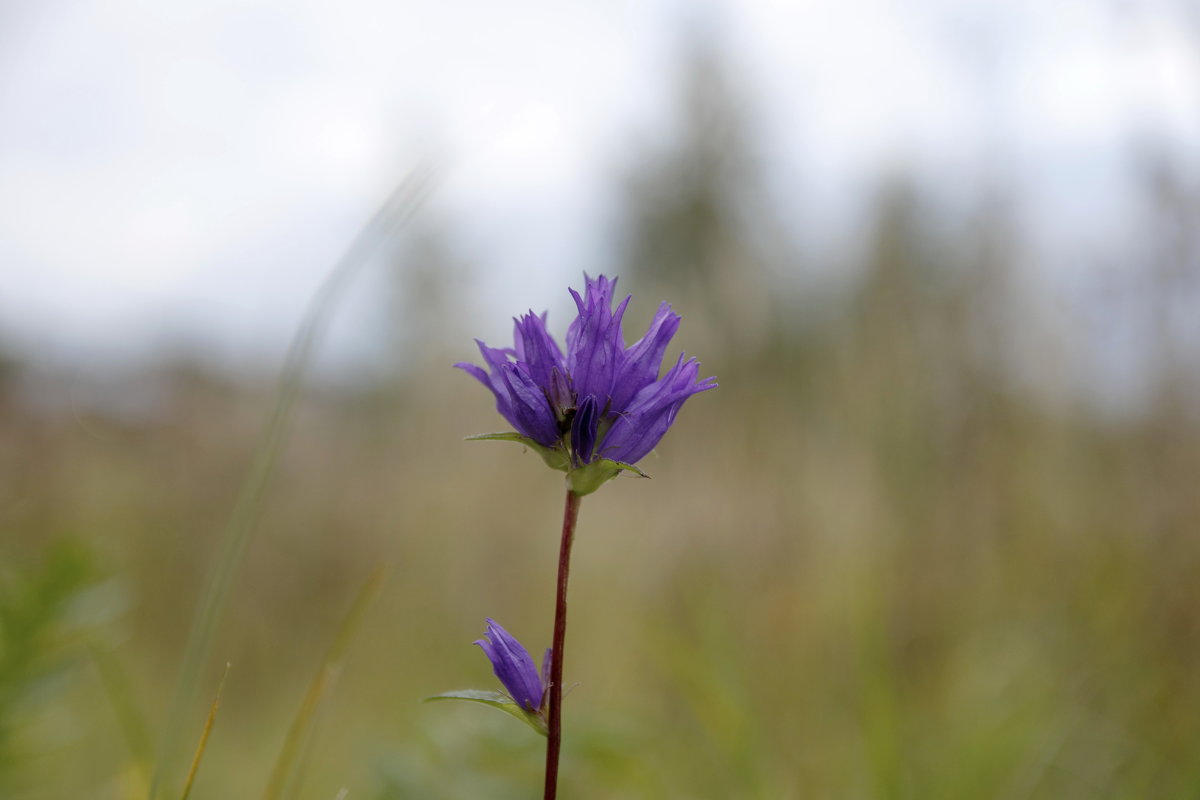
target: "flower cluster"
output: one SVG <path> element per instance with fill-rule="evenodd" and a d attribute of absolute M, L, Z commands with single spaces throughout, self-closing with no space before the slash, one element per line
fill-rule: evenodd
<path fill-rule="evenodd" d="M 561 700 L 562 656 L 566 626 L 567 569 L 580 499 L 625 469 L 642 474 L 634 464 L 652 450 L 673 423 L 682 405 L 691 395 L 716 387 L 715 378 L 698 379 L 699 363 L 682 355 L 660 376 L 664 354 L 681 321 L 666 302 L 660 305 L 645 335 L 627 348 L 621 324 L 630 297 L 612 309 L 616 280 L 586 276 L 583 294 L 570 289 L 579 313 L 568 327 L 565 354 L 546 329 L 546 315 L 530 312 L 516 319 L 513 348 L 492 348 L 476 339 L 487 369 L 467 362 L 454 365 L 475 377 L 495 395 L 497 410 L 516 430 L 469 438 L 517 441 L 539 452 L 549 466 L 566 472 L 568 488 L 559 565 L 553 649 L 547 649 L 540 673 L 527 650 L 501 626 L 489 617 L 485 637 L 476 641 L 492 664 L 496 676 L 507 692 L 462 690 L 444 693 L 427 699 L 459 699 L 487 704 L 518 717 L 547 738 L 546 798 L 555 797 L 561 737 Z"/>
<path fill-rule="evenodd" d="M 571 290 L 579 314 L 568 328 L 565 354 L 546 329 L 546 314 L 528 313 L 515 320 L 514 348 L 492 348 L 476 340 L 488 370 L 471 363 L 456 363 L 494 393 L 499 413 L 514 426 L 518 437 L 500 434 L 480 438 L 516 438 L 539 449 L 548 464 L 572 474 L 581 473 L 571 486 L 579 493 L 587 493 L 622 469 L 628 469 L 652 450 L 670 427 L 687 397 L 716 386 L 714 377 L 698 381 L 699 363 L 681 354 L 675 364 L 659 378 L 664 353 L 681 320 L 665 302 L 660 305 L 644 337 L 626 348 L 621 321 L 630 297 L 612 309 L 615 279 L 585 277 L 584 294 Z M 596 463 L 601 469 L 584 469 Z"/>

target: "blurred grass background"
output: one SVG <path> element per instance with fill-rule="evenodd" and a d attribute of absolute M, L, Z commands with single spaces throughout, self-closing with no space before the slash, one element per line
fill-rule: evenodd
<path fill-rule="evenodd" d="M 800 284 L 790 279 L 813 254 L 795 251 L 777 231 L 792 221 L 764 201 L 753 150 L 699 59 L 681 95 L 686 134 L 671 153 L 649 153 L 633 170 L 615 235 L 621 256 L 610 269 L 635 296 L 625 326 L 631 342 L 663 298 L 685 317 L 677 345 L 697 355 L 722 388 L 692 400 L 646 469 L 653 481 L 621 478 L 583 503 L 571 589 L 563 795 L 572 798 L 1185 798 L 1200 794 L 1200 430 L 1196 417 L 1196 342 L 1179 332 L 1196 307 L 1195 209 L 1200 193 L 1152 158 L 1144 162 L 1147 256 L 1118 280 L 1098 268 L 1080 290 L 1102 322 L 1128 332 L 1136 369 L 1095 374 L 1107 346 L 1023 260 L 1022 232 L 1001 175 L 971 188 L 972 206 L 949 221 L 920 181 L 884 177 L 860 238 L 828 259 L 839 279 Z M 421 698 L 447 689 L 494 686 L 489 664 L 471 643 L 493 615 L 535 652 L 549 642 L 562 484 L 535 456 L 503 443 L 463 443 L 462 436 L 503 428 L 487 394 L 448 364 L 473 357 L 471 321 L 457 299 L 487 264 L 458 264 L 417 234 L 396 251 L 394 328 L 378 332 L 409 356 L 356 383 L 315 381 L 306 388 L 180 740 L 194 747 L 226 661 L 233 664 L 192 797 L 253 797 L 263 792 L 293 716 L 361 586 L 381 563 L 390 573 L 316 719 L 293 797 L 322 798 L 532 798 L 540 784 L 543 742 L 514 720 L 478 706 L 421 705 Z M 12 356 L 0 378 L 0 798 L 144 797 L 192 616 L 226 521 L 274 403 L 272 376 L 234 378 L 203 362 L 178 359 L 115 378 L 104 401 L 42 402 L 70 391 Z"/>

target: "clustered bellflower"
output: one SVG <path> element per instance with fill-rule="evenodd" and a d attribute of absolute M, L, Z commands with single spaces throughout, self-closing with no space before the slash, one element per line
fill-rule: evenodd
<path fill-rule="evenodd" d="M 613 311 L 612 304 L 616 282 L 603 276 L 594 279 L 586 276 L 583 294 L 570 289 L 579 313 L 568 329 L 565 354 L 546 329 L 546 314 L 529 313 L 515 319 L 514 347 L 499 349 L 476 340 L 488 370 L 471 363 L 456 363 L 494 393 L 498 411 L 515 428 L 515 434 L 489 434 L 474 438 L 512 439 L 539 451 L 548 464 L 567 473 L 569 487 L 579 495 L 589 494 L 623 469 L 641 472 L 633 466 L 654 448 L 673 423 L 684 402 L 694 394 L 717 386 L 713 377 L 698 380 L 699 362 L 681 356 L 660 378 L 663 355 L 681 320 L 668 303 L 661 303 L 645 335 L 626 348 L 621 322 L 630 298 L 626 297 Z"/>
<path fill-rule="evenodd" d="M 570 556 L 582 497 L 625 470 L 644 475 L 635 465 L 660 442 L 689 396 L 716 387 L 715 378 L 699 379 L 699 363 L 682 355 L 663 373 L 664 353 L 681 322 L 668 303 L 661 303 L 643 337 L 626 347 L 621 325 L 630 297 L 612 309 L 616 282 L 603 276 L 593 279 L 586 275 L 583 293 L 570 290 L 579 314 L 568 326 L 565 352 L 547 331 L 547 314 L 528 313 L 516 319 L 513 348 L 493 348 L 476 339 L 486 367 L 464 362 L 454 365 L 475 377 L 495 395 L 497 409 L 515 430 L 469 438 L 516 441 L 539 452 L 548 465 L 568 475 L 558 566 L 552 648 L 548 649 L 540 673 L 526 649 L 494 620 L 488 619 L 485 637 L 477 641 L 507 693 L 464 689 L 437 695 L 428 699 L 457 699 L 485 703 L 511 714 L 547 737 L 544 800 L 556 800 L 562 739 L 563 661 L 567 623 L 567 590 Z"/>

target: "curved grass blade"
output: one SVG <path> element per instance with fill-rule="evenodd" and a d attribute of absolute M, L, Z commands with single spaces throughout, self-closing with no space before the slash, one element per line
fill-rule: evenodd
<path fill-rule="evenodd" d="M 293 781 L 298 768 L 299 754 L 308 739 L 313 720 L 322 700 L 334 688 L 349 647 L 360 627 L 366 611 L 377 596 L 385 575 L 385 568 L 379 567 L 367 580 L 341 624 L 334 640 L 321 666 L 311 682 L 287 734 L 263 796 L 264 800 L 278 800 Z"/>
<path fill-rule="evenodd" d="M 153 761 L 153 747 L 149 724 L 137 700 L 130 677 L 117 656 L 110 648 L 98 641 L 88 641 L 87 648 L 93 664 L 99 677 L 102 688 L 112 707 L 132 761 L 133 777 L 140 794 L 146 790 Z"/>
<path fill-rule="evenodd" d="M 222 691 L 231 665 L 227 663 L 209 712 L 203 731 L 188 774 L 181 798 L 181 800 L 187 800 L 206 747 L 207 742 L 216 718 Z"/>
<path fill-rule="evenodd" d="M 157 800 L 178 758 L 179 738 L 188 709 L 194 699 L 201 670 L 208 659 L 215 631 L 228 599 L 237 570 L 256 521 L 264 493 L 285 440 L 293 410 L 312 353 L 323 332 L 333 307 L 370 256 L 408 221 L 422 205 L 432 189 L 436 172 L 432 164 L 423 164 L 408 175 L 355 238 L 315 294 L 289 348 L 279 380 L 276 401 L 224 531 L 216 559 L 197 609 L 187 642 L 178 683 L 169 706 L 149 794 L 150 800 Z"/>

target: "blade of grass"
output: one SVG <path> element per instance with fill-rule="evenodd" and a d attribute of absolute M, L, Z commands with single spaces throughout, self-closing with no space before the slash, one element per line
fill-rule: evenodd
<path fill-rule="evenodd" d="M 290 346 L 279 379 L 275 403 L 230 516 L 190 631 L 179 678 L 167 713 L 149 795 L 151 800 L 159 798 L 176 762 L 187 711 L 194 699 L 201 670 L 208 659 L 214 635 L 255 522 L 265 489 L 274 470 L 311 355 L 337 300 L 370 256 L 414 215 L 431 191 L 436 173 L 433 165 L 427 163 L 411 171 L 353 241 L 316 292 Z"/>
<path fill-rule="evenodd" d="M 227 663 L 209 712 L 203 731 L 191 764 L 181 798 L 181 800 L 187 800 L 206 747 L 207 742 L 212 729 L 219 706 L 221 694 L 231 665 Z"/>
<path fill-rule="evenodd" d="M 104 692 L 112 706 L 132 761 L 140 794 L 145 791 L 153 761 L 153 747 L 149 724 L 136 698 L 131 680 L 117 656 L 111 649 L 97 641 L 88 641 L 87 648 Z"/>
<path fill-rule="evenodd" d="M 385 574 L 385 568 L 379 567 L 367 580 L 341 624 L 325 659 L 309 686 L 287 734 L 263 797 L 267 800 L 280 800 L 298 770 L 298 757 L 308 737 L 312 722 L 322 700 L 335 686 L 348 648 L 358 631 L 366 611 L 377 595 Z"/>

